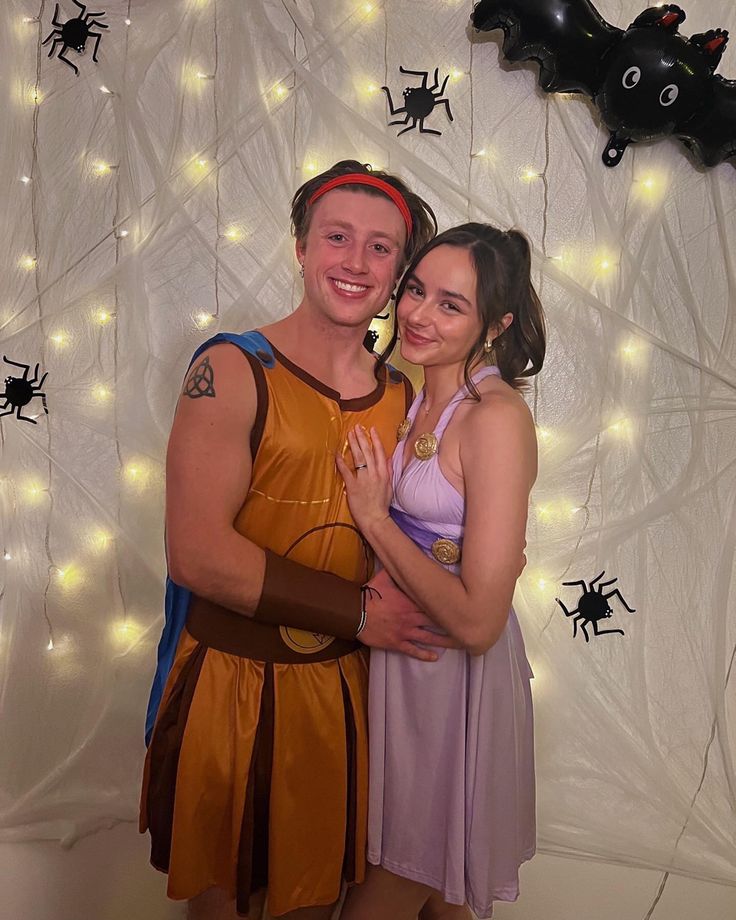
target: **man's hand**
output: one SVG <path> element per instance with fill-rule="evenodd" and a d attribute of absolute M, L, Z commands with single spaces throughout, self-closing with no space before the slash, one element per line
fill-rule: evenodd
<path fill-rule="evenodd" d="M 386 571 L 382 570 L 367 583 L 374 591 L 369 593 L 366 602 L 366 625 L 357 638 L 367 646 L 400 652 L 423 661 L 437 661 L 437 654 L 429 649 L 421 648 L 417 643 L 443 648 L 461 648 L 461 644 L 449 636 L 437 635 L 424 627 L 436 627 L 396 585 Z"/>

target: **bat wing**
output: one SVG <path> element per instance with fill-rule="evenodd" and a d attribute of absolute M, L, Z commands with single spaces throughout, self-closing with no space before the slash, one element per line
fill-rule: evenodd
<path fill-rule="evenodd" d="M 713 75 L 710 96 L 705 105 L 683 126 L 677 130 L 677 137 L 707 166 L 714 166 L 729 158 L 736 158 L 736 80 L 727 80 L 719 75 Z M 736 159 L 732 164 L 736 166 Z"/>
<path fill-rule="evenodd" d="M 623 34 L 622 30 L 608 24 L 587 0 L 482 0 L 475 6 L 471 19 L 473 26 L 481 32 L 500 28 L 504 30 L 503 53 L 510 61 L 535 60 L 540 64 L 539 84 L 547 92 L 580 92 L 594 97 L 602 82 L 604 66 L 602 62 L 607 52 L 618 43 Z"/>

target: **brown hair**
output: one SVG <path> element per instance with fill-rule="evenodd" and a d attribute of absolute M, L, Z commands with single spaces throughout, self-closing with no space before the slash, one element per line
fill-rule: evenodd
<path fill-rule="evenodd" d="M 355 160 L 343 160 L 335 164 L 329 169 L 310 179 L 297 189 L 291 202 L 291 220 L 292 234 L 298 242 L 303 243 L 308 233 L 313 209 L 309 203 L 314 194 L 325 184 L 336 177 L 352 173 L 376 176 L 399 191 L 407 203 L 412 219 L 412 233 L 407 239 L 399 268 L 400 272 L 437 233 L 437 221 L 432 208 L 419 196 L 412 192 L 402 180 L 393 174 L 380 170 L 374 170 L 367 164 L 363 164 Z M 387 197 L 383 192 L 371 186 L 360 184 L 346 184 L 343 188 L 359 190 L 368 195 Z M 394 329 L 389 347 L 379 356 L 376 366 L 376 374 L 385 362 L 396 340 L 396 321 L 394 316 Z"/>
<path fill-rule="evenodd" d="M 493 326 L 497 326 L 506 313 L 513 313 L 514 320 L 493 342 L 496 363 L 504 380 L 516 389 L 524 387 L 524 379 L 535 375 L 542 369 L 546 348 L 545 320 L 542 306 L 531 281 L 531 254 L 529 242 L 523 233 L 517 230 L 502 231 L 488 224 L 468 223 L 448 230 L 436 236 L 414 256 L 398 289 L 397 302 L 401 299 L 409 277 L 428 253 L 442 244 L 469 250 L 476 274 L 476 300 L 482 324 L 482 331 L 467 357 L 464 370 L 465 382 L 471 395 L 478 400 L 479 395 L 470 378 L 470 370 L 484 352 L 484 345 Z M 396 330 L 387 352 L 394 346 L 397 335 Z"/>

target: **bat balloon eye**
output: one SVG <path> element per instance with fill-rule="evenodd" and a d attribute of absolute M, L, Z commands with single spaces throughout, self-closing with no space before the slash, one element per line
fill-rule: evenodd
<path fill-rule="evenodd" d="M 632 89 L 637 85 L 641 77 L 641 69 L 637 66 L 632 66 L 625 71 L 622 78 L 622 85 L 627 89 Z"/>
<path fill-rule="evenodd" d="M 677 98 L 680 90 L 676 84 L 669 84 L 661 91 L 659 99 L 661 106 L 668 106 L 673 104 Z"/>

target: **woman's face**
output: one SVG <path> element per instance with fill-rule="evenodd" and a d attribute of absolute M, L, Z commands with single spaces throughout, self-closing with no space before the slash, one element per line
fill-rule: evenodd
<path fill-rule="evenodd" d="M 425 366 L 463 364 L 480 337 L 483 327 L 477 304 L 477 279 L 470 252 L 466 249 L 440 244 L 427 254 L 408 277 L 404 292 L 397 309 L 398 322 L 401 335 L 401 355 L 409 362 Z"/>

